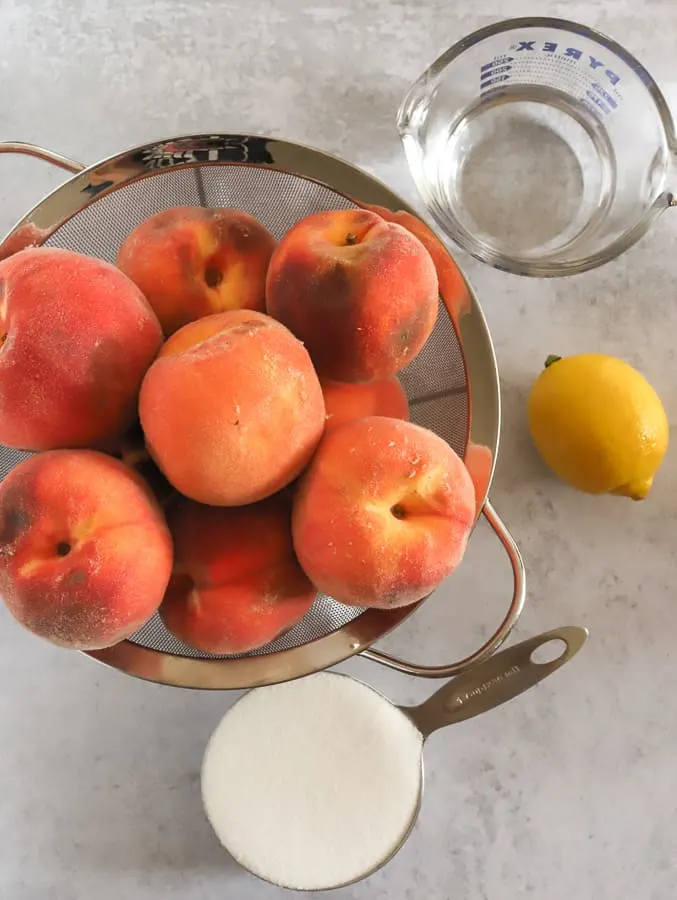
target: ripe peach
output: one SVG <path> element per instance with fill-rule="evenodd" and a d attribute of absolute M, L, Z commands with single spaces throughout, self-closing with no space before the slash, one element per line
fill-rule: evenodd
<path fill-rule="evenodd" d="M 25 628 L 56 645 L 81 650 L 98 649 L 115 644 L 138 630 L 158 609 L 170 575 L 172 563 L 171 539 L 162 514 L 143 481 L 116 459 L 90 450 L 55 450 L 30 457 L 18 465 L 0 485 L 0 591 L 10 612 Z"/>
<path fill-rule="evenodd" d="M 349 422 L 327 432 L 298 488 L 293 507 L 293 541 L 300 565 L 318 589 L 349 605 L 388 608 L 410 605 L 428 595 L 461 561 L 475 517 L 475 499 L 472 481 L 461 459 L 438 435 L 411 423 L 384 417 L 370 417 Z"/>
<path fill-rule="evenodd" d="M 396 377 L 360 383 L 322 382 L 322 387 L 326 411 L 326 428 L 335 427 L 347 421 L 373 415 L 384 416 L 409 420 L 409 409 L 407 397 L 400 383 Z"/>
<path fill-rule="evenodd" d="M 285 235 L 272 256 L 266 284 L 266 300 L 268 313 L 286 325 L 306 346 L 321 378 L 344 382 L 356 382 L 387 378 L 401 369 L 416 356 L 432 331 L 438 311 L 438 282 L 434 264 L 423 244 L 400 225 L 387 222 L 380 216 L 365 209 L 318 213 L 301 221 Z"/>
<path fill-rule="evenodd" d="M 263 646 L 288 630 L 302 618 L 312 605 L 316 592 L 297 562 L 292 545 L 289 503 L 275 497 L 253 505 L 236 508 L 209 507 L 182 498 L 170 512 L 169 521 L 175 548 L 174 568 L 160 614 L 168 629 L 178 638 L 196 649 L 215 654 L 239 654 Z"/>
<path fill-rule="evenodd" d="M 305 348 L 286 328 L 263 313 L 241 310 L 209 316 L 185 326 L 169 339 L 143 381 L 140 398 L 140 417 L 149 452 L 174 487 L 185 495 L 200 502 L 214 505 L 235 506 L 255 502 L 282 489 L 297 477 L 309 461 L 323 432 L 325 411 L 321 387 Z"/>
<path fill-rule="evenodd" d="M 12 447 L 33 450 L 94 446 L 105 449 L 133 422 L 142 378 L 156 355 L 162 340 L 160 324 L 137 287 L 121 271 L 103 261 L 61 249 L 35 248 L 17 252 L 0 263 L 0 442 Z"/>
<path fill-rule="evenodd" d="M 467 284 L 448 249 L 425 222 L 403 209 L 395 212 L 382 206 L 362 204 L 363 208 L 370 210 L 380 215 L 387 221 L 394 222 L 404 227 L 424 244 L 434 262 L 439 282 L 439 291 L 451 319 L 457 327 L 461 317 L 470 312 L 471 306 Z"/>
<path fill-rule="evenodd" d="M 117 256 L 117 264 L 140 288 L 157 314 L 164 331 L 167 336 L 189 322 L 210 314 L 241 308 L 265 310 L 265 280 L 269 262 L 276 243 L 275 239 L 258 220 L 241 210 L 184 206 L 169 209 L 152 216 L 136 228 L 123 243 Z"/>

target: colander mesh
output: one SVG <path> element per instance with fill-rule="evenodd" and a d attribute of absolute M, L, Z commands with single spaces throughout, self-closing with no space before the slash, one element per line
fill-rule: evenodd
<path fill-rule="evenodd" d="M 318 211 L 355 208 L 356 204 L 327 186 L 287 172 L 261 167 L 222 163 L 161 171 L 129 183 L 117 190 L 97 199 L 58 229 L 45 244 L 68 249 L 114 262 L 120 246 L 128 234 L 146 218 L 164 209 L 180 205 L 222 206 L 240 208 L 255 216 L 279 239 L 300 219 Z M 436 326 L 421 354 L 399 375 L 410 401 L 412 421 L 433 430 L 462 455 L 465 451 L 469 417 L 469 400 L 462 351 L 454 328 L 442 303 Z M 343 605 L 320 593 L 307 615 L 289 632 L 251 655 L 265 654 L 305 644 L 337 630 L 361 614 L 361 609 Z M 156 614 L 131 640 L 136 643 L 162 652 L 193 658 L 210 658 L 208 654 L 190 648 L 169 634 Z M 16 464 L 29 455 L 0 446 L 0 478 L 4 478 Z"/>

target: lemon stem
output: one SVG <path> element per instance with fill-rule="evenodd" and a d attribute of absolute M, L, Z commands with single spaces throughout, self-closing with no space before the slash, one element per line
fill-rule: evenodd
<path fill-rule="evenodd" d="M 546 359 L 544 366 L 547 368 L 558 361 L 561 360 L 561 356 L 555 355 L 549 355 Z"/>

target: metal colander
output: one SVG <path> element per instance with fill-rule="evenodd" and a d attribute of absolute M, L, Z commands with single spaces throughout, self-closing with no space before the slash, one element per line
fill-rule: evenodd
<path fill-rule="evenodd" d="M 24 152 L 79 173 L 42 201 L 10 233 L 0 247 L 0 255 L 32 243 L 72 250 L 114 262 L 121 243 L 139 223 L 161 210 L 180 205 L 242 208 L 260 220 L 279 239 L 299 220 L 317 211 L 356 208 L 369 203 L 406 211 L 408 206 L 373 178 L 338 159 L 300 145 L 253 136 L 221 135 L 180 138 L 134 149 L 84 170 L 80 165 L 28 144 L 0 144 L 0 152 Z M 292 630 L 265 647 L 244 656 L 215 657 L 190 648 L 168 632 L 157 615 L 127 642 L 88 655 L 131 674 L 179 686 L 230 688 L 275 682 L 321 669 L 357 652 L 402 670 L 435 677 L 455 674 L 496 650 L 518 617 L 524 598 L 523 567 L 516 546 L 488 503 L 483 509 L 509 553 L 516 579 L 510 609 L 498 629 L 475 654 L 450 666 L 428 667 L 406 663 L 367 648 L 417 608 L 381 611 L 347 607 L 320 593 L 310 611 Z M 495 461 L 499 422 L 498 379 L 491 344 L 484 320 L 471 292 L 471 310 L 457 330 L 442 299 L 435 329 L 419 356 L 399 375 L 410 401 L 412 421 L 436 432 L 463 457 L 470 441 L 484 445 Z M 4 477 L 26 454 L 0 446 L 0 476 Z"/>

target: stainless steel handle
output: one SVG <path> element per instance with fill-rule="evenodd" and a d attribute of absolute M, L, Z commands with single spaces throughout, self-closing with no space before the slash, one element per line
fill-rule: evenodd
<path fill-rule="evenodd" d="M 578 626 L 563 626 L 524 641 L 499 653 L 475 668 L 445 685 L 418 707 L 403 708 L 425 737 L 442 727 L 474 717 L 506 702 L 532 687 L 570 660 L 581 648 L 589 635 L 586 629 Z M 563 642 L 566 647 L 554 658 L 542 663 L 533 658 L 536 650 L 552 641 Z"/>
<path fill-rule="evenodd" d="M 4 238 L 0 233 L 0 260 L 28 247 L 39 246 L 46 241 L 57 226 L 53 223 L 51 228 L 41 227 L 33 218 L 30 212 Z M 0 153 L 11 153 L 27 155 L 48 162 L 54 166 L 65 170 L 72 174 L 78 173 L 85 168 L 82 164 L 61 155 L 32 144 L 21 142 L 6 142 L 0 141 Z"/>
<path fill-rule="evenodd" d="M 23 142 L 6 142 L 0 141 L 0 153 L 13 153 L 26 155 L 38 158 L 72 173 L 76 173 L 82 171 L 86 166 L 61 155 L 35 145 Z"/>
<path fill-rule="evenodd" d="M 505 640 L 514 626 L 523 608 L 526 594 L 526 576 L 524 563 L 519 550 L 512 536 L 489 502 L 486 501 L 482 512 L 502 544 L 510 560 L 514 582 L 512 599 L 507 614 L 493 635 L 474 653 L 452 664 L 437 666 L 426 666 L 408 662 L 374 649 L 362 650 L 362 656 L 406 674 L 429 678 L 446 678 L 458 675 L 491 656 Z"/>

